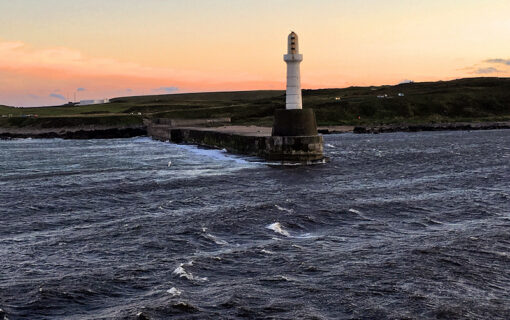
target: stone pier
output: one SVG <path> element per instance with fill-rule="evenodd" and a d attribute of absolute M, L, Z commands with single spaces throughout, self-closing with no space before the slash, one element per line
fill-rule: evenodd
<path fill-rule="evenodd" d="M 317 135 L 300 137 L 296 136 L 288 137 L 271 135 L 272 129 L 267 127 L 245 126 L 203 127 L 173 127 L 167 124 L 154 124 L 147 121 L 147 131 L 149 136 L 158 140 L 178 143 L 193 144 L 206 147 L 220 149 L 224 149 L 231 153 L 252 156 L 260 157 L 270 161 L 289 163 L 295 163 L 308 164 L 323 160 L 322 145 L 322 136 Z"/>

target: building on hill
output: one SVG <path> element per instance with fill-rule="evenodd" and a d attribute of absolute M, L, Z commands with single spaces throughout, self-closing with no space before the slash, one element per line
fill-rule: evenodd
<path fill-rule="evenodd" d="M 78 106 L 92 105 L 95 104 L 103 104 L 111 102 L 108 100 L 110 99 L 102 99 L 98 100 L 81 100 L 78 104 Z"/>

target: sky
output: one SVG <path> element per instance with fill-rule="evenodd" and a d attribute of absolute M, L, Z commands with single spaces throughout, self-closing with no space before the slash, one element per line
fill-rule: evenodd
<path fill-rule="evenodd" d="M 125 96 L 210 91 L 285 89 L 285 64 L 283 60 L 288 32 L 298 33 L 302 55 L 301 74 L 303 88 L 340 88 L 344 87 L 395 84 L 408 80 L 419 81 L 432 81 L 481 76 L 510 77 L 510 0 L 219 0 L 0 0 L 0 105 L 23 106 L 58 105 L 72 100 L 99 99 Z"/>

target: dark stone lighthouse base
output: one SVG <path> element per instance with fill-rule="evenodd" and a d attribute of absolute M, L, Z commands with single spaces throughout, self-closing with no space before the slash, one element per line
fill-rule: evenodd
<path fill-rule="evenodd" d="M 267 160 L 289 162 L 312 163 L 324 160 L 323 149 L 323 137 L 318 135 L 315 114 L 312 109 L 306 109 L 284 110 L 279 109 L 275 111 L 271 143 L 267 156 Z"/>

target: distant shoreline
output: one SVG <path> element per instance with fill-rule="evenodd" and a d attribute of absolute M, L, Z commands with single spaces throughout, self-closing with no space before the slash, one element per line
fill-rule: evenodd
<path fill-rule="evenodd" d="M 145 126 L 131 126 L 129 127 L 75 127 L 53 128 L 35 128 L 31 127 L 17 128 L 0 128 L 0 139 L 32 138 L 49 139 L 55 138 L 68 139 L 104 139 L 127 138 L 148 135 Z"/>
<path fill-rule="evenodd" d="M 314 109 L 318 126 L 353 126 L 380 129 L 367 130 L 372 132 L 437 130 L 433 123 L 444 123 L 447 128 L 459 130 L 449 123 L 500 122 L 510 121 L 510 78 L 467 78 L 448 81 L 410 83 L 388 86 L 357 87 L 302 90 L 304 109 Z M 179 122 L 206 119 L 221 119 L 230 118 L 233 125 L 253 125 L 271 127 L 275 112 L 279 109 L 284 109 L 286 105 L 285 90 L 257 90 L 252 91 L 194 93 L 111 98 L 109 103 L 82 106 L 68 105 L 34 108 L 16 108 L 0 106 L 0 127 L 27 127 L 56 128 L 92 125 L 107 125 L 114 126 L 141 125 L 144 119 L 171 119 Z M 467 128 L 467 130 L 476 130 L 479 128 Z"/>
<path fill-rule="evenodd" d="M 500 122 L 464 122 L 442 123 L 420 124 L 398 124 L 390 125 L 368 126 L 356 126 L 353 131 L 354 133 L 363 134 L 370 133 L 372 134 L 398 132 L 409 132 L 432 131 L 466 131 L 483 130 L 506 129 L 510 129 L 510 121 L 502 121 Z"/>
<path fill-rule="evenodd" d="M 33 138 L 39 138 L 86 139 L 103 139 L 126 138 L 138 136 L 147 136 L 147 128 L 143 125 L 136 126 L 84 126 L 53 128 L 38 128 L 34 127 L 10 128 L 0 127 L 0 139 Z M 499 122 L 465 122 L 414 124 L 375 125 L 359 126 L 319 126 L 318 132 L 325 135 L 330 134 L 350 133 L 363 134 L 373 134 L 397 132 L 445 131 L 457 131 L 462 130 L 466 131 L 483 130 L 510 129 L 510 121 L 503 121 Z M 267 127 L 245 126 L 241 125 L 239 126 L 205 127 L 195 127 L 195 129 L 210 131 L 224 132 L 241 135 L 252 135 L 253 132 L 259 132 L 258 135 L 271 135 L 271 127 Z"/>

